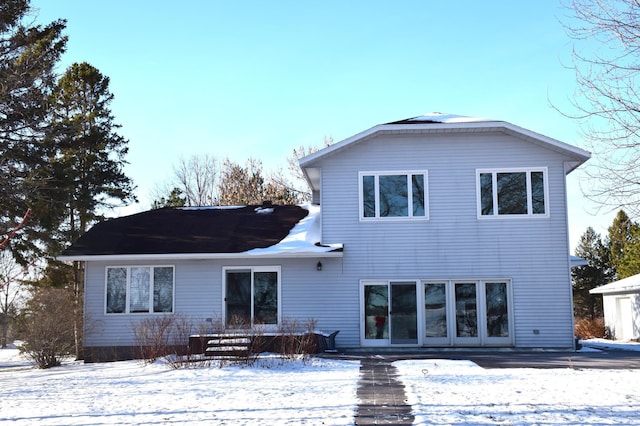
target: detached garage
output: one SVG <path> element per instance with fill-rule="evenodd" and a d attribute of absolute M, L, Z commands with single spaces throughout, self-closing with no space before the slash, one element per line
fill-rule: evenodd
<path fill-rule="evenodd" d="M 605 324 L 609 329 L 614 339 L 619 340 L 628 340 L 640 338 L 640 274 L 638 274 L 591 290 L 590 293 L 603 295 L 603 303 L 605 320 Z"/>

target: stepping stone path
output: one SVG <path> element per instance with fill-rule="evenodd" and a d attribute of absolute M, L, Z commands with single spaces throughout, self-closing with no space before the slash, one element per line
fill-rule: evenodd
<path fill-rule="evenodd" d="M 359 400 L 355 421 L 355 425 L 412 425 L 414 420 L 411 406 L 406 404 L 406 395 L 404 391 L 404 386 L 397 378 L 397 371 L 390 361 L 379 357 L 369 357 L 361 360 L 360 377 L 357 393 Z"/>

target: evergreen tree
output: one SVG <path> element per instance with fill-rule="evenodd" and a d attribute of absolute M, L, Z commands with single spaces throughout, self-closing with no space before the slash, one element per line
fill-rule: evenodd
<path fill-rule="evenodd" d="M 629 231 L 629 236 L 623 247 L 623 254 L 616 269 L 617 279 L 623 279 L 640 273 L 640 224 L 632 221 Z"/>
<path fill-rule="evenodd" d="M 41 250 L 38 241 L 47 238 L 46 223 L 42 223 L 42 213 L 47 205 L 50 195 L 47 189 L 51 178 L 48 166 L 49 153 L 43 143 L 44 134 L 50 130 L 51 109 L 48 98 L 55 83 L 54 68 L 65 48 L 66 39 L 62 34 L 66 22 L 60 19 L 45 26 L 31 25 L 29 0 L 5 0 L 0 2 L 0 235 L 5 235 L 24 215 L 28 208 L 33 209 L 28 226 L 23 227 L 12 239 L 9 248 L 19 263 L 25 264 Z"/>
<path fill-rule="evenodd" d="M 609 249 L 611 260 L 611 264 L 615 272 L 615 279 L 619 280 L 640 273 L 640 224 L 630 219 L 624 211 L 620 210 L 608 230 L 609 234 L 607 244 Z"/>
<path fill-rule="evenodd" d="M 631 238 L 631 228 L 633 223 L 624 210 L 620 210 L 614 219 L 613 223 L 608 229 L 608 245 L 610 253 L 611 264 L 615 271 L 617 272 L 618 267 L 622 264 L 625 254 L 624 253 L 626 244 Z"/>
<path fill-rule="evenodd" d="M 154 200 L 152 204 L 152 209 L 158 209 L 166 207 L 184 207 L 186 204 L 186 198 L 182 196 L 182 191 L 178 188 L 173 188 L 170 193 L 166 198 L 162 196 L 158 200 Z"/>
<path fill-rule="evenodd" d="M 587 261 L 587 265 L 572 268 L 573 297 L 574 301 L 574 315 L 579 318 L 584 318 L 595 319 L 603 315 L 602 308 L 602 296 L 589 294 L 589 290 L 608 283 L 613 280 L 613 271 L 610 264 L 609 256 L 609 252 L 603 243 L 599 234 L 595 232 L 593 228 L 589 227 L 581 237 L 578 245 L 575 251 L 575 255 L 584 259 Z"/>
<path fill-rule="evenodd" d="M 94 67 L 85 62 L 71 65 L 57 83 L 52 98 L 55 109 L 53 137 L 51 141 L 56 156 L 52 161 L 57 184 L 57 199 L 66 222 L 67 235 L 64 239 L 64 243 L 72 243 L 87 230 L 92 223 L 103 218 L 103 210 L 134 201 L 133 184 L 123 171 L 126 162 L 125 157 L 128 151 L 128 141 L 117 133 L 120 126 L 115 123 L 109 106 L 114 97 L 109 90 L 109 78 L 103 75 Z"/>
<path fill-rule="evenodd" d="M 54 253 L 73 242 L 89 229 L 90 225 L 103 218 L 103 210 L 135 200 L 132 181 L 124 173 L 125 157 L 128 151 L 128 141 L 117 133 L 118 125 L 114 123 L 109 105 L 113 98 L 109 90 L 109 79 L 88 63 L 75 63 L 67 69 L 54 88 L 51 98 L 54 107 L 53 130 L 47 139 L 52 156 L 50 161 L 54 184 L 50 189 L 55 201 L 49 209 L 51 221 L 58 224 L 57 238 L 51 242 L 50 251 Z M 71 273 L 75 318 L 79 320 L 81 312 L 83 272 L 81 262 L 74 262 Z M 75 324 L 77 356 L 81 357 L 80 324 Z M 49 269 L 67 267 L 50 263 Z M 58 275 L 66 275 L 61 270 Z"/>

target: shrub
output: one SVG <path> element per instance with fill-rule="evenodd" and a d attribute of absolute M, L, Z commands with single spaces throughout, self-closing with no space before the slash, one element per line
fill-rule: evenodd
<path fill-rule="evenodd" d="M 605 325 L 603 318 L 589 319 L 591 318 L 580 318 L 575 320 L 575 330 L 574 328 L 575 335 L 581 337 L 582 339 L 599 338 L 606 338 L 608 334 Z"/>
<path fill-rule="evenodd" d="M 316 324 L 316 320 L 310 319 L 302 325 L 296 320 L 288 320 L 284 319 L 279 329 L 280 341 L 280 352 L 284 358 L 306 358 L 311 354 L 316 352 L 317 346 L 317 338 L 314 332 Z"/>
<path fill-rule="evenodd" d="M 139 350 L 139 357 L 147 363 L 151 363 L 158 359 L 171 353 L 170 340 L 172 334 L 175 321 L 174 316 L 168 315 L 142 319 L 138 322 L 133 324 L 134 337 Z"/>
<path fill-rule="evenodd" d="M 36 290 L 24 311 L 22 336 L 25 343 L 21 346 L 21 352 L 34 361 L 39 368 L 49 368 L 59 365 L 62 357 L 70 355 L 75 352 L 74 330 L 73 295 L 71 290 L 55 288 L 41 288 Z"/>

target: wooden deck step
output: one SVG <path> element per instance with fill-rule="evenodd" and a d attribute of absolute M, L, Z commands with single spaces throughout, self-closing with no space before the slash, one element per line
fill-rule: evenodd
<path fill-rule="evenodd" d="M 234 335 L 220 335 L 209 337 L 206 344 L 204 355 L 209 358 L 229 360 L 246 360 L 250 354 L 251 346 L 251 338 Z"/>

